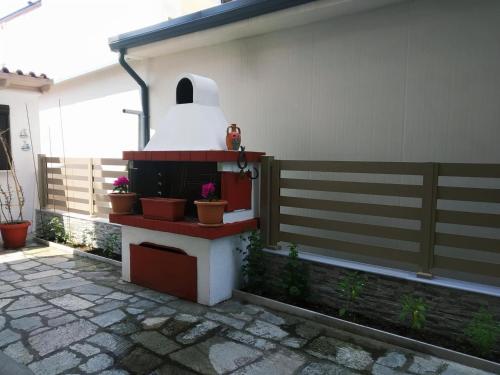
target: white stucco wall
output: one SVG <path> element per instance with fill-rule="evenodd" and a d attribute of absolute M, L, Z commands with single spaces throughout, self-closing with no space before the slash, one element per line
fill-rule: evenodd
<path fill-rule="evenodd" d="M 35 155 L 39 153 L 40 147 L 38 109 L 38 102 L 39 94 L 8 90 L 0 90 L 0 104 L 9 105 L 10 109 L 10 118 L 11 140 L 12 154 L 19 180 L 24 191 L 25 201 L 25 205 L 23 211 L 23 219 L 33 221 L 35 208 L 38 204 L 37 191 L 36 189 L 35 178 L 36 173 L 33 164 L 32 155 L 31 151 L 26 151 L 20 150 L 24 140 L 18 136 L 23 128 L 29 130 L 26 109 L 27 105 L 31 126 L 32 139 Z M 5 188 L 7 171 L 0 171 L 0 184 Z M 26 143 L 30 143 L 29 139 L 25 137 Z"/>
<path fill-rule="evenodd" d="M 348 160 L 484 162 L 500 162 L 500 125 L 500 44 L 500 2 L 493 0 L 421 0 L 400 3 L 368 12 L 338 17 L 318 23 L 150 59 L 140 64 L 139 72 L 150 85 L 152 127 L 156 128 L 163 121 L 170 106 L 174 104 L 176 79 L 181 72 L 190 72 L 210 77 L 219 85 L 221 106 L 229 122 L 236 122 L 243 130 L 243 143 L 248 149 L 265 151 L 281 158 Z M 136 83 L 117 67 L 59 84 L 41 102 L 42 131 L 51 123 L 58 127 L 57 99 L 61 98 L 67 153 L 81 155 L 88 149 L 97 155 L 119 154 L 120 149 L 136 147 L 136 118 L 120 113 L 124 107 L 140 108 L 139 92 Z M 119 138 L 109 138 L 110 128 L 119 131 Z M 46 111 L 52 111 L 51 120 L 46 120 Z M 107 147 L 99 142 L 106 137 Z M 53 153 L 60 153 L 52 143 Z"/>
<path fill-rule="evenodd" d="M 43 153 L 47 155 L 62 156 L 64 151 L 67 157 L 121 157 L 122 150 L 137 150 L 138 124 L 137 115 L 125 114 L 121 110 L 126 109 L 140 110 L 140 93 L 137 85 L 119 65 L 115 65 L 96 72 L 56 84 L 51 91 L 43 96 L 40 101 L 41 147 Z M 141 74 L 145 74 L 139 65 L 138 70 Z"/>

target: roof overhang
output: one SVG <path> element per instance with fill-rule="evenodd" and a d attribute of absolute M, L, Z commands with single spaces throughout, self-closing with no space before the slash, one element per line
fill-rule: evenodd
<path fill-rule="evenodd" d="M 262 34 L 321 21 L 337 16 L 366 11 L 406 0 L 234 0 L 234 1 L 165 22 L 110 38 L 108 43 L 113 51 L 126 50 L 129 57 L 140 59 L 164 55 L 180 51 L 229 41 Z"/>
<path fill-rule="evenodd" d="M 34 77 L 27 75 L 22 75 L 15 73 L 6 73 L 0 71 L 0 90 L 7 89 L 21 90 L 25 91 L 38 92 L 42 93 L 48 91 L 53 84 L 53 80 L 46 78 L 38 77 Z"/>

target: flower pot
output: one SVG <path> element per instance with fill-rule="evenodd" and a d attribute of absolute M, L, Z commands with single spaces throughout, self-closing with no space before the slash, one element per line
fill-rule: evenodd
<path fill-rule="evenodd" d="M 199 225 L 204 226 L 218 227 L 223 225 L 223 219 L 224 209 L 228 202 L 224 200 L 219 200 L 217 201 L 196 201 L 194 202 L 197 207 L 198 217 L 199 221 Z"/>
<path fill-rule="evenodd" d="M 178 221 L 184 218 L 185 205 L 187 200 L 185 199 L 165 198 L 156 197 L 152 198 L 140 198 L 143 211 L 143 217 L 147 219 L 163 220 L 170 221 Z"/>
<path fill-rule="evenodd" d="M 132 213 L 133 206 L 135 202 L 136 198 L 136 193 L 109 193 L 108 196 L 111 202 L 112 208 L 112 214 L 121 214 L 123 215 Z"/>
<path fill-rule="evenodd" d="M 0 224 L 0 229 L 3 241 L 3 247 L 7 249 L 18 249 L 23 247 L 26 245 L 26 241 L 28 228 L 32 223 L 28 221 L 21 221 L 23 222 L 9 223 L 4 223 Z"/>

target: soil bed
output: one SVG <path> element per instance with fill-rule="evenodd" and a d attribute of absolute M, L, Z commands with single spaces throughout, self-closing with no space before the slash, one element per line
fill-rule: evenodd
<path fill-rule="evenodd" d="M 328 306 L 309 303 L 295 303 L 279 295 L 268 293 L 255 293 L 249 290 L 243 289 L 243 291 L 299 307 L 340 319 L 395 334 L 449 349 L 495 362 L 499 363 L 497 355 L 493 353 L 487 356 L 483 356 L 478 353 L 471 344 L 467 342 L 454 340 L 449 337 L 429 332 L 424 332 L 412 330 L 405 326 L 385 321 L 376 320 L 361 314 L 353 313 L 349 314 L 349 317 L 343 316 L 339 316 L 338 310 Z"/>

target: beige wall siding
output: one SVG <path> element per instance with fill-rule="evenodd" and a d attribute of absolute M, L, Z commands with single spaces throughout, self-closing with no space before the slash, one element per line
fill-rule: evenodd
<path fill-rule="evenodd" d="M 157 127 L 161 124 L 169 108 L 175 101 L 175 78 L 184 71 L 210 76 L 219 84 L 222 107 L 229 121 L 237 122 L 243 128 L 243 141 L 250 149 L 263 150 L 282 158 L 358 160 L 500 162 L 498 142 L 500 138 L 500 3 L 496 1 L 435 0 L 408 2 L 361 14 L 341 17 L 320 23 L 152 59 L 149 63 L 149 79 L 151 87 L 152 126 Z"/>

